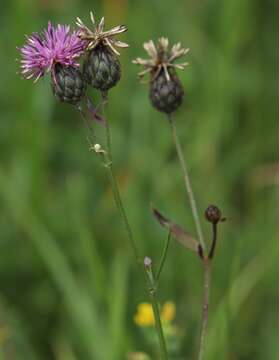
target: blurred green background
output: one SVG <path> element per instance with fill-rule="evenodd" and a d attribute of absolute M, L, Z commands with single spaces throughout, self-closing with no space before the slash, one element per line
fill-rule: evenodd
<path fill-rule="evenodd" d="M 221 226 L 220 239 L 214 264 L 206 360 L 231 359 L 279 359 L 279 288 L 277 283 L 279 274 L 278 202 L 279 166 L 278 142 L 279 126 L 278 86 L 279 80 L 279 5 L 277 0 L 209 0 L 205 1 L 127 0 L 82 1 L 75 0 L 14 0 L 1 2 L 0 25 L 0 65 L 1 71 L 0 106 L 0 359 L 11 360 L 55 359 L 60 360 L 123 360 L 130 351 L 152 352 L 141 330 L 134 323 L 133 318 L 138 304 L 149 299 L 145 284 L 139 275 L 115 206 L 105 172 L 95 154 L 89 152 L 85 133 L 78 114 L 71 106 L 59 103 L 53 98 L 47 77 L 35 84 L 21 80 L 15 60 L 19 55 L 15 47 L 24 44 L 26 34 L 41 30 L 50 18 L 55 23 L 74 23 L 76 15 L 89 22 L 89 11 L 93 9 L 98 19 L 104 14 L 108 28 L 124 22 L 130 30 L 120 38 L 130 44 L 130 48 L 121 52 L 123 75 L 120 84 L 111 91 L 107 116 L 112 126 L 114 160 L 117 175 L 131 224 L 142 255 L 149 255 L 157 265 L 166 234 L 150 215 L 150 202 L 193 233 L 194 226 L 186 198 L 168 124 L 164 115 L 155 111 L 149 104 L 146 85 L 139 84 L 136 75 L 139 69 L 130 62 L 136 56 L 146 57 L 141 45 L 144 41 L 164 35 L 173 43 L 178 41 L 192 49 L 187 59 L 191 66 L 179 73 L 186 90 L 185 103 L 176 115 L 179 134 L 188 163 L 200 213 L 211 203 L 219 204 L 228 221 Z M 199 259 L 173 242 L 161 278 L 159 292 L 160 302 L 173 301 L 177 308 L 176 324 L 182 334 L 179 360 L 196 358 L 202 295 L 202 272 Z M 204 232 L 210 238 L 210 226 L 203 220 Z M 89 92 L 96 99 L 94 91 Z"/>

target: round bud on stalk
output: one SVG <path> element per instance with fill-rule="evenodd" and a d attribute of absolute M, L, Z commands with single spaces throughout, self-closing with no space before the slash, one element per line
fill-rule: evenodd
<path fill-rule="evenodd" d="M 52 73 L 52 80 L 51 84 L 52 88 L 54 94 L 60 101 L 75 105 L 80 102 L 85 94 L 86 88 L 86 83 L 83 78 L 83 76 L 80 71 L 76 68 L 71 66 L 65 66 L 57 64 L 54 69 Z"/>
<path fill-rule="evenodd" d="M 120 79 L 121 75 L 120 63 L 116 55 L 107 46 L 100 45 L 93 50 L 89 51 L 85 59 L 83 70 L 84 76 L 87 82 L 92 86 L 97 89 L 102 91 L 106 91 L 115 86 Z"/>
<path fill-rule="evenodd" d="M 151 81 L 150 86 L 150 99 L 153 106 L 158 110 L 167 114 L 170 114 L 176 110 L 182 103 L 184 92 L 182 85 L 174 69 L 169 69 L 169 81 L 166 77 L 165 73 L 162 69 L 160 73 L 154 80 Z"/>
<path fill-rule="evenodd" d="M 115 47 L 124 48 L 130 46 L 123 42 L 116 40 L 115 36 L 124 32 L 127 31 L 127 27 L 123 25 L 117 26 L 108 31 L 104 31 L 104 18 L 97 24 L 92 12 L 90 12 L 91 21 L 93 25 L 92 30 L 85 25 L 80 18 L 77 18 L 76 24 L 79 28 L 79 38 L 87 42 L 87 48 L 86 46 L 87 53 L 83 68 L 85 78 L 88 83 L 95 88 L 101 91 L 107 91 L 117 84 L 121 76 L 121 70 L 120 63 L 117 57 L 119 54 Z"/>
<path fill-rule="evenodd" d="M 213 205 L 209 205 L 205 212 L 205 216 L 207 220 L 213 224 L 217 224 L 218 222 L 222 220 L 222 214 L 220 210 L 217 206 Z"/>
<path fill-rule="evenodd" d="M 184 69 L 189 63 L 183 63 L 177 64 L 173 62 L 179 58 L 188 53 L 189 49 L 182 48 L 180 43 L 175 44 L 170 50 L 169 47 L 169 43 L 168 39 L 163 37 L 158 40 L 157 47 L 152 40 L 144 44 L 144 47 L 151 59 L 144 59 L 138 58 L 133 61 L 133 63 L 144 67 L 144 70 L 139 73 L 139 77 L 141 78 L 146 74 L 150 73 L 150 99 L 152 104 L 156 109 L 165 113 L 170 114 L 176 110 L 182 103 L 184 92 L 182 85 L 176 73 L 176 69 Z"/>

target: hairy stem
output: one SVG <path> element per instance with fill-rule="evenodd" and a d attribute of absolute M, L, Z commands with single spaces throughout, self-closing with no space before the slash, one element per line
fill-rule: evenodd
<path fill-rule="evenodd" d="M 203 260 L 204 272 L 204 277 L 203 298 L 202 319 L 199 346 L 198 360 L 203 360 L 204 356 L 205 346 L 205 342 L 207 331 L 208 320 L 209 304 L 210 289 L 211 277 L 211 263 L 210 259 L 206 258 Z"/>
<path fill-rule="evenodd" d="M 171 115 L 169 115 L 169 121 L 171 126 L 172 134 L 180 164 L 183 175 L 185 187 L 188 195 L 191 209 L 192 213 L 195 223 L 197 233 L 199 242 L 204 251 L 206 249 L 206 245 L 204 239 L 201 226 L 194 195 L 190 180 L 188 171 L 186 163 L 181 146 L 177 133 L 175 121 Z"/>

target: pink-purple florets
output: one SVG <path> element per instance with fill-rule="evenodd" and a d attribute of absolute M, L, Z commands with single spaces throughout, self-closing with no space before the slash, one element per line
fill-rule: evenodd
<path fill-rule="evenodd" d="M 27 42 L 20 50 L 22 58 L 20 61 L 21 65 L 21 72 L 24 78 L 29 79 L 34 78 L 35 82 L 48 71 L 53 71 L 56 64 L 60 64 L 66 66 L 78 67 L 79 65 L 77 59 L 82 55 L 86 48 L 87 43 L 78 37 L 78 32 L 70 30 L 70 26 L 64 25 L 59 25 L 55 28 L 49 21 L 48 28 L 41 33 L 34 33 L 29 37 L 27 37 Z"/>

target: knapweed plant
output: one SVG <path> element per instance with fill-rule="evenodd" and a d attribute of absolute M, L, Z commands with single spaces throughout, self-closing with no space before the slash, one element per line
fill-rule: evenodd
<path fill-rule="evenodd" d="M 189 53 L 189 48 L 183 48 L 180 42 L 170 47 L 167 38 L 161 37 L 156 44 L 151 40 L 145 43 L 144 47 L 150 58 L 148 59 L 137 58 L 132 62 L 144 68 L 139 74 L 140 79 L 148 75 L 149 97 L 152 105 L 166 116 L 168 122 L 181 169 L 187 196 L 186 200 L 190 207 L 196 226 L 196 238 L 181 226 L 166 217 L 157 209 L 153 207 L 152 211 L 155 218 L 168 232 L 167 240 L 162 249 L 162 254 L 157 267 L 148 256 L 142 257 L 128 219 L 114 171 L 111 143 L 110 123 L 105 114 L 105 107 L 109 102 L 109 90 L 117 84 L 121 77 L 121 69 L 118 48 L 127 48 L 128 44 L 117 39 L 117 36 L 127 31 L 127 27 L 123 25 L 117 26 L 109 30 L 104 29 L 105 22 L 103 17 L 98 24 L 91 11 L 90 15 L 91 25 L 87 26 L 81 19 L 77 18 L 75 31 L 67 25 L 54 26 L 50 21 L 45 31 L 34 33 L 28 37 L 25 45 L 19 49 L 21 56 L 21 73 L 25 79 L 32 79 L 36 82 L 50 72 L 50 82 L 53 93 L 58 100 L 73 105 L 79 112 L 87 131 L 90 150 L 96 153 L 107 171 L 116 204 L 139 269 L 143 276 L 142 281 L 146 283 L 150 298 L 151 304 L 141 304 L 135 317 L 135 322 L 140 326 L 146 326 L 155 327 L 159 343 L 159 353 L 160 359 L 169 359 L 169 353 L 166 332 L 175 328 L 171 325 L 175 312 L 175 306 L 171 303 L 160 308 L 158 297 L 158 289 L 160 277 L 172 238 L 176 240 L 186 248 L 194 252 L 200 260 L 204 270 L 204 296 L 203 300 L 198 358 L 200 360 L 204 359 L 204 354 L 208 316 L 211 267 L 215 253 L 217 237 L 217 229 L 219 222 L 224 220 L 218 207 L 211 205 L 205 210 L 205 217 L 212 225 L 212 237 L 208 251 L 203 234 L 199 215 L 184 156 L 177 132 L 174 114 L 183 102 L 184 94 L 184 89 L 176 70 L 183 70 L 189 63 L 176 61 Z M 87 93 L 90 88 L 100 91 L 101 103 L 97 105 Z M 95 127 L 97 123 L 101 124 L 105 131 L 105 144 L 96 135 Z M 175 331 L 170 332 L 175 337 Z"/>

